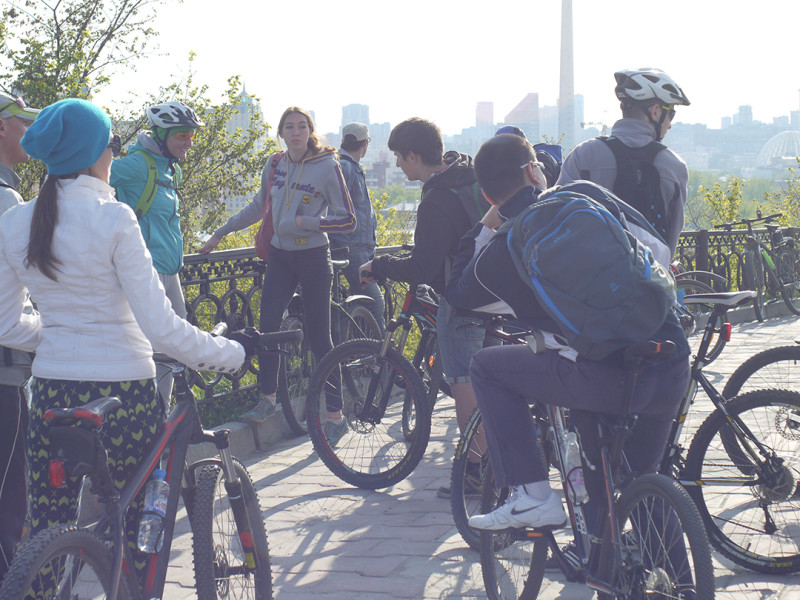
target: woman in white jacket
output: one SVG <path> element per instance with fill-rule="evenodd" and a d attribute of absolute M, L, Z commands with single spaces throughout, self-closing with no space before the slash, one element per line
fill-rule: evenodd
<path fill-rule="evenodd" d="M 75 521 L 81 481 L 72 479 L 65 488 L 50 488 L 47 475 L 49 440 L 43 413 L 51 407 L 72 407 L 103 396 L 120 396 L 124 406 L 108 416 L 102 430 L 109 453 L 110 474 L 120 489 L 137 466 L 164 416 L 156 391 L 153 348 L 196 368 L 233 372 L 243 365 L 245 350 L 240 342 L 212 337 L 177 316 L 166 297 L 144 243 L 134 212 L 127 205 L 117 202 L 108 183 L 113 150 L 110 119 L 98 108 L 84 100 L 66 99 L 45 108 L 21 140 L 27 153 L 45 163 L 49 172 L 37 199 L 9 210 L 0 221 L 0 344 L 34 352 L 28 455 L 33 534 L 55 523 Z M 129 543 L 134 546 L 141 496 L 126 520 Z M 30 316 L 21 311 L 26 286 L 39 310 Z M 248 346 L 251 342 L 242 332 L 237 339 Z"/>

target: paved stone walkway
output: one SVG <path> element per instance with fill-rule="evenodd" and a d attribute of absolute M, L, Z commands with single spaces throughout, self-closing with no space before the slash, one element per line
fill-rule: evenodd
<path fill-rule="evenodd" d="M 436 498 L 437 487 L 449 484 L 449 467 L 457 437 L 452 400 L 443 399 L 436 406 L 430 443 L 423 461 L 410 477 L 392 488 L 378 491 L 357 490 L 335 478 L 315 456 L 309 439 L 299 438 L 281 441 L 244 458 L 257 489 L 270 540 L 275 596 L 281 600 L 304 599 L 366 600 L 399 598 L 420 599 L 485 599 L 477 553 L 465 547 L 453 524 L 448 501 Z M 765 322 L 735 325 L 732 342 L 707 372 L 721 389 L 727 376 L 750 355 L 769 347 L 791 343 L 800 336 L 800 324 L 795 317 L 783 316 Z M 718 600 L 791 600 L 800 598 L 800 576 L 770 576 L 753 573 L 715 559 Z M 190 534 L 184 511 L 178 526 L 182 534 L 176 541 L 165 599 L 194 598 Z M 540 599 L 590 599 L 594 595 L 581 585 L 565 583 L 560 575 L 548 573 Z M 702 395 L 693 413 L 704 418 L 711 403 Z"/>

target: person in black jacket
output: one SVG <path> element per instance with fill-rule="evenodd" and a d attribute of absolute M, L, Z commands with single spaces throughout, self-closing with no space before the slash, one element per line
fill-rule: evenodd
<path fill-rule="evenodd" d="M 471 517 L 468 524 L 476 529 L 497 530 L 512 527 L 560 526 L 566 519 L 560 496 L 550 489 L 547 466 L 542 461 L 528 403 L 539 402 L 569 407 L 579 434 L 594 412 L 617 412 L 623 396 L 624 368 L 616 354 L 599 361 L 584 359 L 554 333 L 543 333 L 541 346 L 511 345 L 486 348 L 473 356 L 470 372 L 482 416 L 496 487 L 512 486 L 508 502 L 490 513 Z M 635 430 L 626 443 L 627 455 L 633 469 L 641 473 L 654 470 L 663 452 L 669 429 L 689 380 L 688 342 L 672 311 L 652 339 L 673 341 L 677 349 L 673 357 L 646 369 L 637 380 L 633 409 L 639 416 Z M 517 318 L 546 332 L 559 331 L 539 303 L 535 293 L 517 274 L 503 233 L 496 234 L 477 256 L 465 238 L 447 286 L 447 301 L 459 308 L 477 310 L 502 300 Z M 482 146 L 475 158 L 476 175 L 485 195 L 500 207 L 486 215 L 483 224 L 493 229 L 506 217 L 513 217 L 536 199 L 543 179 L 533 148 L 521 137 L 507 134 L 494 137 Z M 591 499 L 596 485 L 590 469 L 583 469 Z M 479 241 L 481 230 L 475 229 L 472 238 Z"/>
<path fill-rule="evenodd" d="M 452 151 L 445 153 L 440 129 L 433 123 L 420 118 L 411 118 L 399 124 L 392 130 L 388 143 L 389 148 L 396 156 L 397 164 L 411 181 L 423 181 L 421 200 L 417 212 L 413 251 L 408 258 L 381 256 L 361 266 L 362 280 L 386 279 L 419 284 L 430 284 L 440 295 L 444 290 L 446 275 L 461 238 L 474 224 L 466 210 L 458 192 L 459 188 L 474 187 L 476 180 L 470 156 Z M 474 324 L 473 319 L 457 316 L 441 294 L 437 319 L 438 339 L 443 368 L 456 402 L 456 413 L 459 429 L 463 426 L 476 403 L 469 377 L 469 360 L 483 345 L 484 329 Z M 449 488 L 440 488 L 439 497 L 449 497 Z M 371 272 L 372 277 L 364 277 L 362 272 Z"/>

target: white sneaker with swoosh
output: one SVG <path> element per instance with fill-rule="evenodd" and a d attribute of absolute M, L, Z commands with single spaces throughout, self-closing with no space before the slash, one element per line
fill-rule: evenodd
<path fill-rule="evenodd" d="M 490 530 L 494 531 L 512 528 L 533 528 L 549 526 L 559 527 L 564 525 L 567 520 L 560 495 L 552 491 L 546 500 L 538 500 L 528 495 L 524 490 L 520 490 L 521 486 L 515 486 L 512 491 L 506 503 L 491 512 L 486 514 L 474 515 L 468 519 L 469 526 L 479 530 Z"/>

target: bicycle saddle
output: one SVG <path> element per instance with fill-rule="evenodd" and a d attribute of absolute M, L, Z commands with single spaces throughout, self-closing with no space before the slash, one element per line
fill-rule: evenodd
<path fill-rule="evenodd" d="M 87 403 L 81 406 L 69 408 L 55 408 L 47 410 L 44 414 L 44 419 L 52 425 L 68 425 L 79 424 L 92 430 L 99 430 L 102 426 L 104 416 L 110 411 L 121 407 L 123 402 L 117 397 L 104 397 Z"/>
<path fill-rule="evenodd" d="M 682 299 L 682 303 L 686 305 L 691 304 L 714 304 L 723 305 L 729 307 L 734 307 L 750 300 L 756 296 L 756 292 L 752 290 L 743 290 L 745 291 L 733 292 L 705 293 L 687 295 Z"/>

